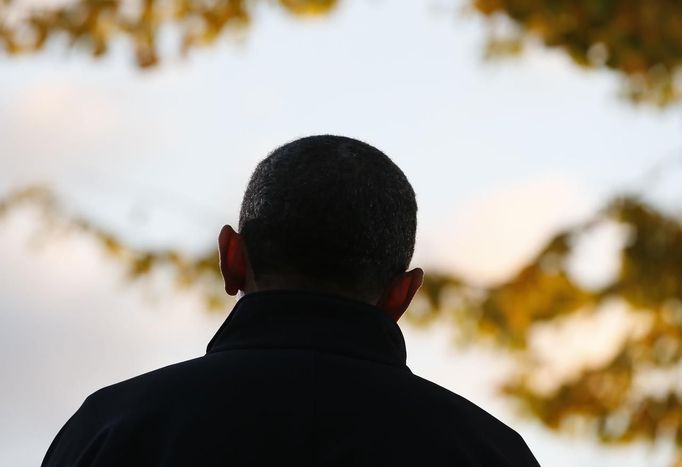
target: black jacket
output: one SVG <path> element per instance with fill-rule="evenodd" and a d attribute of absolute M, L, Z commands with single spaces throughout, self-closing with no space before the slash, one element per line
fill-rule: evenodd
<path fill-rule="evenodd" d="M 59 432 L 44 458 L 43 466 L 298 466 L 348 467 L 353 466 L 507 466 L 530 467 L 539 465 L 519 434 L 471 402 L 442 387 L 413 374 L 406 365 L 406 347 L 399 326 L 382 311 L 371 305 L 329 295 L 297 291 L 269 291 L 249 294 L 240 299 L 208 345 L 207 355 L 156 370 L 102 389 L 90 395 Z"/>

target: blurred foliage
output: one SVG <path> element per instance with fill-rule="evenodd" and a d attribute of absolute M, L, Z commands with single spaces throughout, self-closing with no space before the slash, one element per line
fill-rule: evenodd
<path fill-rule="evenodd" d="M 583 225 L 556 234 L 536 256 L 509 280 L 488 288 L 474 300 L 459 301 L 460 306 L 453 308 L 444 293 L 448 288 L 462 294 L 463 282 L 459 279 L 448 282 L 437 276 L 435 284 L 427 284 L 429 303 L 443 315 L 455 313 L 474 321 L 468 328 L 470 341 L 483 339 L 511 352 L 518 357 L 517 373 L 502 387 L 502 392 L 518 400 L 524 409 L 552 430 L 570 429 L 578 421 L 604 443 L 625 443 L 637 440 L 654 441 L 667 437 L 673 440 L 679 453 L 678 464 L 682 460 L 682 224 L 679 219 L 668 217 L 635 197 L 626 196 L 614 200 L 593 219 Z M 611 359 L 596 368 L 586 368 L 567 381 L 561 381 L 553 391 L 540 390 L 533 382 L 541 369 L 536 363 L 537 357 L 528 344 L 538 326 L 577 313 L 598 314 L 601 306 L 615 299 L 626 302 L 631 312 L 647 318 L 647 323 L 626 339 Z M 568 271 L 568 260 L 575 247 L 575 240 L 605 219 L 627 226 L 629 237 L 620 254 L 620 266 L 617 276 L 607 285 L 595 290 L 589 290 L 577 284 Z M 670 387 L 661 394 L 648 394 L 636 385 L 638 375 L 645 377 L 653 371 L 668 375 Z M 435 320 L 439 313 L 429 313 Z"/>
<path fill-rule="evenodd" d="M 528 38 L 539 38 L 546 47 L 563 49 L 577 64 L 587 67 L 607 68 L 616 72 L 624 77 L 625 93 L 636 102 L 647 102 L 663 105 L 679 100 L 682 94 L 682 2 L 672 0 L 472 0 L 475 9 L 495 22 L 496 15 L 511 19 L 515 30 L 501 37 L 491 36 L 488 45 L 488 55 L 501 55 L 519 53 Z"/>
<path fill-rule="evenodd" d="M 207 308 L 211 310 L 223 310 L 230 301 L 224 292 L 218 264 L 218 254 L 215 248 L 207 249 L 206 253 L 190 257 L 172 249 L 160 250 L 137 249 L 125 244 L 117 235 L 99 227 L 87 219 L 69 212 L 61 205 L 50 190 L 42 186 L 31 186 L 12 192 L 0 200 L 0 219 L 22 207 L 38 207 L 40 217 L 47 232 L 80 233 L 88 235 L 98 243 L 106 255 L 117 260 L 124 265 L 126 272 L 125 280 L 134 281 L 146 277 L 158 270 L 165 269 L 172 273 L 174 285 L 181 289 L 199 289 L 204 297 Z"/>
<path fill-rule="evenodd" d="M 254 2 L 245 0 L 67 0 L 58 3 L 56 7 L 43 6 L 36 8 L 28 8 L 21 4 L 22 0 L 0 0 L 0 45 L 10 54 L 41 50 L 50 38 L 61 36 L 67 37 L 70 46 L 83 46 L 96 58 L 107 52 L 112 41 L 119 34 L 132 41 L 138 66 L 146 68 L 156 65 L 159 60 L 159 38 L 161 27 L 167 24 L 173 24 L 179 29 L 181 38 L 181 49 L 183 53 L 196 46 L 211 44 L 230 27 L 237 28 L 246 26 L 249 22 Z M 300 16 L 327 13 L 335 6 L 337 0 L 277 0 L 278 5 L 292 14 Z"/>
<path fill-rule="evenodd" d="M 548 47 L 563 50 L 578 64 L 587 67 L 609 69 L 622 76 L 625 94 L 635 102 L 646 102 L 663 106 L 679 100 L 682 92 L 682 2 L 673 0 L 468 0 L 474 10 L 488 18 L 491 31 L 486 49 L 486 56 L 512 55 L 520 53 L 530 38 L 538 39 Z M 0 48 L 11 54 L 41 50 L 52 37 L 66 37 L 70 46 L 81 46 L 97 57 L 105 54 L 116 36 L 126 37 L 132 44 L 138 65 L 144 69 L 159 63 L 159 37 L 162 26 L 171 25 L 179 31 L 181 52 L 185 53 L 195 46 L 211 44 L 230 28 L 242 28 L 250 23 L 257 0 L 60 0 L 55 3 L 29 6 L 30 0 L 2 0 L 0 4 Z M 271 0 L 280 7 L 295 16 L 322 15 L 334 10 L 338 0 Z M 512 30 L 502 35 L 493 32 L 502 17 L 512 24 Z"/>
<path fill-rule="evenodd" d="M 675 445 L 682 461 L 682 257 L 682 221 L 656 209 L 633 195 L 614 199 L 590 220 L 555 234 L 526 265 L 504 282 L 484 287 L 472 285 L 450 274 L 428 273 L 415 306 L 405 315 L 408 321 L 421 326 L 448 321 L 454 324 L 463 343 L 483 343 L 512 356 L 516 369 L 500 390 L 517 401 L 524 411 L 554 430 L 569 429 L 577 424 L 605 443 L 650 442 L 668 438 Z M 62 227 L 84 233 L 95 239 L 106 253 L 126 266 L 128 279 L 134 281 L 163 268 L 172 271 L 176 285 L 200 290 L 209 309 L 224 310 L 230 301 L 223 291 L 216 246 L 195 258 L 172 250 L 150 251 L 131 248 L 114 235 L 65 210 L 47 188 L 30 187 L 10 193 L 0 201 L 0 219 L 11 211 L 25 205 L 37 206 L 50 229 Z M 628 334 L 610 358 L 598 365 L 585 368 L 563 381 L 554 381 L 554 390 L 538 388 L 534 382 L 541 370 L 531 341 L 538 328 L 578 314 L 597 316 L 602 305 L 614 299 L 628 304 L 628 312 L 645 319 L 635 332 Z M 604 222 L 616 222 L 629 233 L 620 253 L 620 266 L 615 277 L 604 286 L 588 289 L 575 281 L 567 266 L 579 239 Z M 653 372 L 672 375 L 670 388 L 658 385 L 658 393 L 643 391 L 636 381 Z"/>

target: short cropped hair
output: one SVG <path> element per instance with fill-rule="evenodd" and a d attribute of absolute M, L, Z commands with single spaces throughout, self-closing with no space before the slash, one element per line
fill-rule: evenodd
<path fill-rule="evenodd" d="M 414 191 L 402 170 L 377 148 L 353 138 L 329 135 L 319 135 L 298 139 L 277 148 L 258 164 L 249 181 L 240 210 L 239 229 L 245 244 L 256 284 L 266 276 L 270 282 L 274 278 L 295 278 L 313 289 L 342 289 L 358 297 L 366 298 L 375 297 L 396 274 L 406 271 L 413 255 L 417 222 L 417 205 Z"/>

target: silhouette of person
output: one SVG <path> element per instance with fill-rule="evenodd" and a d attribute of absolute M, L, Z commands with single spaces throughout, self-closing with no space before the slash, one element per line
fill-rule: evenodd
<path fill-rule="evenodd" d="M 423 281 L 422 269 L 407 270 L 414 250 L 418 208 L 414 192 L 403 172 L 381 151 L 361 141 L 342 136 L 320 135 L 299 139 L 279 147 L 258 164 L 248 184 L 241 207 L 238 232 L 226 224 L 218 234 L 219 261 L 227 294 L 241 296 L 201 357 L 171 365 L 104 388 L 92 393 L 56 436 L 44 457 L 43 466 L 312 466 L 337 467 L 360 466 L 507 466 L 530 467 L 539 465 L 520 434 L 463 397 L 412 373 L 406 364 L 406 347 L 398 322 Z"/>

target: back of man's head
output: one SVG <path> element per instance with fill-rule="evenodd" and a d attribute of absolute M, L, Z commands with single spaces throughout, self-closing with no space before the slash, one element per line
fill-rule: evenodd
<path fill-rule="evenodd" d="M 239 228 L 245 244 L 255 282 L 260 288 L 277 287 L 303 288 L 340 293 L 365 300 L 373 300 L 396 274 L 404 272 L 409 265 L 415 244 L 417 206 L 414 191 L 402 171 L 383 152 L 368 144 L 348 137 L 321 135 L 298 139 L 276 149 L 256 167 L 246 190 L 240 211 Z"/>

